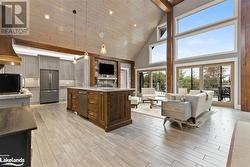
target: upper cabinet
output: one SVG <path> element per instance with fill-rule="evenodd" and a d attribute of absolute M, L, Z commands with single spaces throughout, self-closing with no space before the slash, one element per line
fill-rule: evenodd
<path fill-rule="evenodd" d="M 58 58 L 43 56 L 39 56 L 40 62 L 40 69 L 46 69 L 55 70 L 59 70 L 60 66 L 60 59 Z"/>
<path fill-rule="evenodd" d="M 5 68 L 5 72 L 8 73 L 18 73 L 22 75 L 23 77 L 28 78 L 38 78 L 39 76 L 39 68 L 38 57 L 32 56 L 20 56 L 22 59 L 21 65 L 17 66 L 6 65 Z"/>
<path fill-rule="evenodd" d="M 75 76 L 74 78 L 74 65 L 71 61 L 61 60 L 60 61 L 59 68 L 59 72 L 60 80 L 74 80 Z"/>
<path fill-rule="evenodd" d="M 23 56 L 23 62 L 25 65 L 24 64 L 25 68 L 25 77 L 28 78 L 38 78 L 39 76 L 39 66 L 38 57 L 28 56 Z"/>

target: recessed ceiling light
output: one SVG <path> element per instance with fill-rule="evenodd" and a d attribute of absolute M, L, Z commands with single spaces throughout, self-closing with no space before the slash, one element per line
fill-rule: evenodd
<path fill-rule="evenodd" d="M 46 14 L 45 13 L 44 18 L 48 20 L 49 18 L 50 20 L 50 15 Z"/>
<path fill-rule="evenodd" d="M 111 10 L 109 10 L 109 14 L 112 15 L 113 13 L 113 11 Z"/>
<path fill-rule="evenodd" d="M 137 24 L 132 25 L 135 27 L 137 27 Z"/>

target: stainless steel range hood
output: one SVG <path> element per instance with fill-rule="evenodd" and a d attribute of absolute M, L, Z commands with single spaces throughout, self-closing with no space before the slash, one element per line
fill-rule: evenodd
<path fill-rule="evenodd" d="M 20 64 L 22 60 L 15 52 L 12 45 L 12 37 L 10 36 L 0 35 L 0 65 L 6 65 L 4 64 L 15 65 L 20 65 Z"/>

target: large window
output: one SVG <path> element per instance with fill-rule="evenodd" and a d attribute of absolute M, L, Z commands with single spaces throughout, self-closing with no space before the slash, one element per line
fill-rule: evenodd
<path fill-rule="evenodd" d="M 202 57 L 214 55 L 221 55 L 226 53 L 230 53 L 237 52 L 237 9 L 237 4 L 238 0 L 215 0 L 211 2 L 204 5 L 199 8 L 192 11 L 176 18 L 176 21 L 175 52 L 176 53 L 175 58 L 176 60 L 199 57 Z"/>
<path fill-rule="evenodd" d="M 194 35 L 177 39 L 177 59 L 189 58 L 191 57 L 208 55 L 215 54 L 223 53 L 232 52 L 236 51 L 236 40 L 237 42 L 236 35 L 236 26 L 235 24 L 231 24 L 226 26 L 215 29 L 209 31 Z"/>
<path fill-rule="evenodd" d="M 235 0 L 223 0 L 219 3 L 217 3 L 215 4 L 216 1 L 212 2 L 210 7 L 208 8 L 202 9 L 201 7 L 201 10 L 193 14 L 177 18 L 177 33 L 181 33 L 189 31 L 195 29 L 211 24 L 229 19 L 233 18 L 236 14 L 235 7 Z"/>
<path fill-rule="evenodd" d="M 150 64 L 164 62 L 166 61 L 166 41 L 165 41 L 152 45 L 150 45 L 149 47 L 150 55 L 149 53 L 150 58 L 150 62 L 149 62 Z"/>
<path fill-rule="evenodd" d="M 157 27 L 157 40 L 159 41 L 163 40 L 167 38 L 167 27 L 165 22 L 164 24 L 162 24 L 158 26 Z"/>

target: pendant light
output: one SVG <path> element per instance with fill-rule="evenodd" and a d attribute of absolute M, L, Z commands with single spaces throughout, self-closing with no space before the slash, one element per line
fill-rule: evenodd
<path fill-rule="evenodd" d="M 102 37 L 102 43 L 100 53 L 104 55 L 107 53 L 106 44 L 105 46 L 104 39 L 104 27 L 103 20 L 105 19 L 102 19 L 102 30 L 103 30 L 99 35 L 101 39 Z M 103 1 L 103 5 L 102 5 L 104 8 L 104 0 Z M 105 14 L 105 11 L 104 12 Z"/>
<path fill-rule="evenodd" d="M 104 43 L 101 45 L 101 49 L 100 53 L 104 55 L 105 54 L 107 53 L 106 47 Z"/>
<path fill-rule="evenodd" d="M 77 14 L 76 10 L 71 11 L 73 12 L 74 16 L 74 33 L 73 31 L 74 39 L 74 46 L 76 49 L 76 14 Z M 78 58 L 74 57 L 73 64 L 77 64 L 77 59 Z"/>
<path fill-rule="evenodd" d="M 73 64 L 77 64 L 77 60 L 76 57 L 74 57 Z"/>
<path fill-rule="evenodd" d="M 87 45 L 88 41 L 87 36 L 87 32 L 88 24 L 87 26 L 88 12 L 88 4 L 87 0 L 86 1 L 85 7 L 86 6 L 85 12 L 86 10 L 85 19 L 85 28 L 86 26 L 85 31 L 85 38 L 86 44 L 85 42 L 86 47 L 86 51 L 84 53 L 84 59 L 89 59 L 88 53 L 87 50 Z"/>

